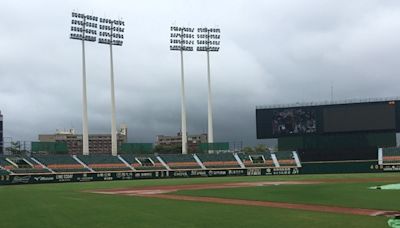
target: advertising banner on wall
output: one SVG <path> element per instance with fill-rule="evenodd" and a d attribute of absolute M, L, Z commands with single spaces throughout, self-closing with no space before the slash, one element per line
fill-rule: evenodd
<path fill-rule="evenodd" d="M 210 177 L 233 176 L 247 176 L 274 175 L 289 175 L 298 174 L 299 172 L 297 168 L 253 168 L 249 169 L 221 169 L 203 170 L 159 171 L 133 172 L 110 172 L 88 173 L 58 174 L 43 174 L 21 175 L 10 175 L 0 176 L 0 185 L 19 184 L 53 183 L 74 182 L 106 181 L 119 180 L 149 179 L 168 178 L 178 178 L 201 177 Z"/>

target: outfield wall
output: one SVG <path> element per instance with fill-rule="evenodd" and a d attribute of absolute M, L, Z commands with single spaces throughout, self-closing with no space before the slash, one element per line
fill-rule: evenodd
<path fill-rule="evenodd" d="M 343 162 L 303 162 L 301 172 L 303 174 L 325 174 L 346 173 L 367 173 L 382 172 L 384 167 L 378 165 L 377 161 L 345 161 Z"/>
<path fill-rule="evenodd" d="M 108 172 L 86 173 L 62 174 L 43 174 L 21 175 L 12 175 L 0 176 L 0 185 L 21 184 L 50 183 L 75 182 L 105 181 L 120 180 L 149 179 L 176 178 L 205 177 L 238 176 L 259 176 L 263 175 L 267 176 L 272 175 L 294 175 L 299 174 L 299 169 L 294 167 L 290 167 L 286 168 L 262 168 L 240 169 L 224 169 L 202 170 L 159 171 L 129 172 Z"/>
<path fill-rule="evenodd" d="M 23 184 L 52 183 L 77 182 L 103 181 L 122 180 L 151 179 L 174 178 L 209 177 L 236 176 L 260 176 L 283 175 L 314 174 L 326 174 L 349 173 L 372 173 L 395 172 L 400 172 L 400 165 L 378 165 L 377 161 L 348 161 L 346 162 L 315 162 L 303 163 L 301 168 L 293 167 L 267 168 L 228 169 L 191 170 L 157 171 L 141 171 L 136 172 L 132 171 L 126 172 L 107 172 L 85 173 L 71 173 L 49 174 L 28 174 L 8 175 L 0 176 L 0 185 Z"/>

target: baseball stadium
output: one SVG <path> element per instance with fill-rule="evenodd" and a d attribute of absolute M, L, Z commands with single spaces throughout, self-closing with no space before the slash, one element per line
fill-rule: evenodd
<path fill-rule="evenodd" d="M 275 228 L 400 228 L 400 97 L 386 97 L 398 94 L 398 33 L 400 29 L 400 9 L 396 2 L 332 1 L 170 1 L 37 1 L 8 1 L 0 7 L 0 26 L 4 32 L 1 39 L 0 74 L 0 228 L 113 228 L 128 227 L 151 228 L 250 228 L 268 227 Z M 134 134 L 128 137 L 128 123 L 132 126 Z M 220 52 L 221 32 L 226 39 Z M 56 129 L 56 134 L 38 134 Z"/>
<path fill-rule="evenodd" d="M 285 105 L 257 106 L 255 113 L 257 139 L 278 139 L 278 151 L 248 154 L 241 152 L 223 153 L 159 154 L 78 155 L 33 154 L 29 156 L 1 155 L 0 160 L 0 192 L 2 216 L 0 227 L 224 227 L 399 227 L 400 203 L 399 199 L 400 181 L 400 151 L 397 133 L 400 128 L 400 99 L 372 99 L 368 100 L 316 103 L 300 103 Z"/>

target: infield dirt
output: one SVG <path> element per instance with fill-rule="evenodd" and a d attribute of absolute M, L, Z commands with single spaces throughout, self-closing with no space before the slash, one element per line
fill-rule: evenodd
<path fill-rule="evenodd" d="M 400 211 L 376 210 L 372 209 L 354 208 L 333 206 L 309 204 L 301 204 L 277 202 L 249 200 L 235 199 L 212 197 L 189 196 L 173 194 L 171 193 L 182 190 L 222 189 L 227 188 L 233 188 L 280 185 L 307 185 L 327 183 L 345 183 L 350 181 L 342 178 L 333 180 L 325 179 L 326 180 L 306 181 L 279 181 L 257 182 L 244 182 L 230 183 L 208 184 L 177 185 L 173 186 L 159 186 L 143 187 L 95 190 L 89 191 L 93 193 L 117 195 L 136 196 L 154 198 L 178 200 L 198 202 L 204 202 L 234 205 L 259 206 L 267 207 L 293 209 L 300 210 L 335 213 L 372 216 L 390 216 L 400 214 Z M 387 181 L 387 179 L 373 178 L 375 179 L 352 179 L 351 182 L 383 181 Z"/>

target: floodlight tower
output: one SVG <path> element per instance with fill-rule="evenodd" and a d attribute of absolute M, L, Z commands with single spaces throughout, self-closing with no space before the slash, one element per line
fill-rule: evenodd
<path fill-rule="evenodd" d="M 82 97 L 83 103 L 82 129 L 83 139 L 82 138 L 83 146 L 83 155 L 89 155 L 88 125 L 87 103 L 86 82 L 86 74 L 85 51 L 85 41 L 95 42 L 97 33 L 96 28 L 97 30 L 97 22 L 98 18 L 94 16 L 82 14 L 80 13 L 72 12 L 71 30 L 70 39 L 81 40 L 82 46 Z"/>
<path fill-rule="evenodd" d="M 111 100 L 112 112 L 111 127 L 112 155 L 117 157 L 117 136 L 115 106 L 114 76 L 113 55 L 113 45 L 122 46 L 124 37 L 125 22 L 121 20 L 113 20 L 105 18 L 100 18 L 99 31 L 99 35 L 100 37 L 98 43 L 105 44 L 109 45 L 110 51 L 110 64 L 111 86 Z"/>
<path fill-rule="evenodd" d="M 193 51 L 194 41 L 194 28 L 186 27 L 181 27 L 171 26 L 170 43 L 170 50 L 175 51 L 180 51 L 181 63 L 181 126 L 182 148 L 182 154 L 187 154 L 187 129 L 186 124 L 187 126 L 186 115 L 186 107 L 184 81 L 184 70 L 183 51 Z"/>
<path fill-rule="evenodd" d="M 208 86 L 208 143 L 214 143 L 213 126 L 212 102 L 211 82 L 210 75 L 210 61 L 209 52 L 218 52 L 220 44 L 220 28 L 209 28 L 205 27 L 203 28 L 197 28 L 197 51 L 205 51 L 207 54 L 207 64 Z"/>

